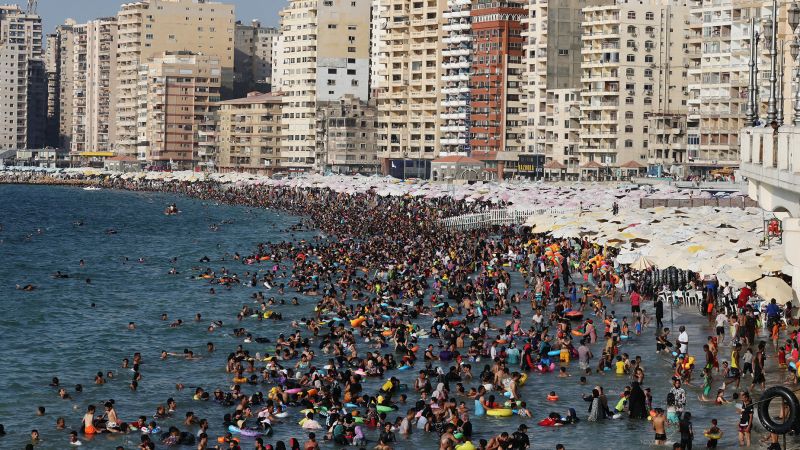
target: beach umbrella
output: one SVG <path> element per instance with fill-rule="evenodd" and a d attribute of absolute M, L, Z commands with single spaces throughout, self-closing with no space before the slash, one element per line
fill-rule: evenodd
<path fill-rule="evenodd" d="M 762 270 L 757 267 L 748 266 L 744 267 L 739 267 L 730 269 L 725 271 L 725 275 L 729 278 L 733 280 L 741 283 L 745 283 L 752 282 L 759 279 L 763 277 Z"/>
<path fill-rule="evenodd" d="M 777 303 L 782 305 L 794 298 L 794 294 L 792 288 L 783 279 L 776 277 L 766 277 L 757 281 L 756 286 L 756 292 L 763 298 L 768 301 L 773 298 L 777 300 Z"/>
<path fill-rule="evenodd" d="M 763 272 L 768 273 L 781 271 L 785 264 L 785 263 L 782 257 L 777 258 L 770 256 L 761 256 L 759 266 Z"/>
<path fill-rule="evenodd" d="M 632 263 L 630 267 L 635 270 L 643 271 L 651 268 L 655 266 L 654 262 L 645 256 L 640 256 L 637 260 Z"/>

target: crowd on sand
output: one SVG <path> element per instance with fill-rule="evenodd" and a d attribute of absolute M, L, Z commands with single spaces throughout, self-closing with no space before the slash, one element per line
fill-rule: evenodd
<path fill-rule="evenodd" d="M 782 309 L 772 302 L 764 312 L 751 307 L 746 289 L 736 299 L 728 286 L 705 285 L 703 313 L 709 317 L 708 340 L 691 339 L 684 325 L 675 330 L 664 327 L 664 301 L 640 287 L 647 274 L 614 263 L 615 250 L 579 237 L 556 239 L 516 225 L 464 231 L 442 229 L 437 219 L 487 209 L 490 203 L 457 201 L 449 198 L 382 197 L 372 192 L 348 195 L 324 189 L 300 189 L 206 182 L 186 183 L 98 178 L 78 181 L 106 188 L 168 192 L 213 202 L 281 210 L 304 218 L 294 229 L 320 231 L 314 239 L 257 243 L 233 255 L 241 267 L 214 267 L 210 257 L 200 261 L 208 266 L 194 276 L 207 281 L 209 291 L 238 290 L 254 302 L 232 312 L 237 320 L 233 333 L 245 343 L 226 356 L 214 354 L 214 343 L 207 343 L 209 355 L 219 359 L 229 377 L 215 387 L 195 387 L 190 400 L 218 403 L 220 417 L 198 418 L 172 396 L 153 412 L 136 411 L 141 405 L 119 405 L 114 402 L 88 406 L 77 430 L 65 430 L 70 445 L 82 445 L 90 434 L 138 434 L 140 450 L 185 445 L 199 448 L 276 450 L 330 448 L 410 448 L 409 436 L 420 433 L 435 435 L 441 450 L 510 450 L 531 448 L 535 427 L 579 427 L 590 421 L 627 431 L 621 420 L 638 421 L 653 431 L 653 444 L 688 450 L 696 445 L 714 448 L 725 433 L 736 434 L 740 446 L 758 446 L 751 436 L 754 425 L 754 399 L 765 387 L 766 367 L 784 369 L 786 383 L 797 383 L 798 335 L 790 304 Z M 585 386 L 587 393 L 562 411 L 531 411 L 525 400 L 535 393 L 524 390 L 530 376 L 568 377 Z M 656 350 L 671 361 L 670 385 L 649 386 L 647 374 L 665 367 L 645 367 L 642 357 L 626 353 L 625 344 L 632 339 L 652 340 Z M 740 413 L 737 423 L 692 423 L 691 404 L 700 402 L 735 403 Z M 284 320 L 275 306 L 300 295 L 318 300 L 312 316 L 284 322 L 272 335 L 262 336 L 267 322 Z M 144 385 L 141 372 L 163 358 L 195 358 L 193 353 L 151 355 L 141 348 L 121 363 L 132 370 L 130 390 Z M 510 428 L 480 439 L 474 435 L 472 418 L 484 415 L 509 418 Z M 627 377 L 629 384 L 619 395 L 607 396 L 601 383 L 606 372 Z M 0 182 L 63 184 L 64 180 L 26 174 L 24 179 L 7 176 Z M 54 398 L 69 398 L 71 389 L 53 377 Z M 159 427 L 160 421 L 186 413 L 181 426 Z M 288 429 L 296 438 L 274 441 L 270 438 L 276 429 Z M 759 434 L 771 448 L 779 448 L 777 434 Z M 368 391 L 362 386 L 368 378 L 381 379 L 380 388 Z M 414 374 L 412 383 L 401 383 L 397 375 L 407 370 Z M 726 301 L 737 304 L 732 312 L 715 306 Z M 38 445 L 38 431 L 32 430 L 30 448 Z M 687 385 L 702 392 L 694 399 L 687 391 Z M 552 390 L 546 397 L 555 404 L 559 394 Z M 94 383 L 104 383 L 104 373 L 97 373 Z M 573 442 L 572 448 L 588 448 L 585 443 Z M 680 438 L 668 442 L 667 432 Z"/>

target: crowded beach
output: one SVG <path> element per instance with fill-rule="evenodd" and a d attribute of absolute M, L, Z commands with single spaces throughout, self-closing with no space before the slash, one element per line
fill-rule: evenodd
<path fill-rule="evenodd" d="M 310 177 L 280 181 L 230 176 L 143 174 L 1 172 L 0 183 L 48 184 L 173 193 L 210 202 L 280 210 L 303 218 L 297 229 L 321 231 L 316 239 L 245 243 L 232 263 L 216 264 L 217 258 L 206 258 L 193 277 L 208 285 L 209 293 L 223 292 L 235 298 L 229 316 L 217 318 L 207 327 L 231 333 L 242 343 L 226 357 L 209 342 L 205 357 L 218 359 L 226 374 L 217 385 L 187 388 L 178 380 L 164 405 L 118 404 L 112 401 L 84 406 L 78 426 L 68 429 L 59 417 L 55 425 L 64 429 L 64 445 L 92 445 L 94 436 L 136 435 L 137 448 L 258 449 L 374 448 L 380 450 L 411 448 L 409 436 L 423 432 L 435 436 L 441 450 L 537 448 L 536 434 L 568 427 L 601 426 L 623 432 L 630 426 L 651 429 L 651 441 L 630 443 L 630 448 L 656 446 L 687 450 L 695 446 L 716 447 L 721 440 L 744 447 L 780 447 L 781 430 L 765 431 L 756 418 L 759 397 L 773 383 L 797 386 L 800 354 L 796 301 L 781 283 L 780 246 L 764 247 L 763 217 L 755 209 L 637 210 L 638 198 L 663 196 L 664 190 L 627 186 L 490 185 L 455 188 L 358 177 Z M 440 219 L 502 208 L 528 209 L 533 205 L 562 209 L 548 216 L 531 217 L 527 223 L 472 229 L 445 229 Z M 133 348 L 121 367 L 130 370 L 130 389 L 139 389 L 161 358 L 197 358 L 193 353 L 155 354 Z M 298 296 L 315 299 L 314 312 L 301 320 L 282 320 L 281 306 L 295 303 Z M 735 408 L 736 420 L 693 421 L 693 408 Z M 217 403 L 218 417 L 201 418 L 188 414 L 190 401 Z M 54 401 L 77 394 L 55 374 L 51 383 Z M 584 395 L 566 399 L 558 394 L 564 382 L 584 386 Z M 629 352 L 635 342 L 657 352 L 658 361 Z M 701 334 L 687 332 L 687 317 L 701 317 Z M 544 392 L 529 390 L 532 376 L 554 386 Z M 587 442 L 562 442 L 555 449 L 594 448 Z M 625 388 L 611 392 L 603 387 L 612 379 L 624 380 Z M 289 440 L 271 439 L 277 429 L 291 430 Z M 475 423 L 493 424 L 489 433 L 472 428 Z M 170 204 L 164 214 L 179 214 L 179 206 Z M 27 429 L 34 449 L 39 432 Z M 103 383 L 103 372 L 86 376 Z"/>

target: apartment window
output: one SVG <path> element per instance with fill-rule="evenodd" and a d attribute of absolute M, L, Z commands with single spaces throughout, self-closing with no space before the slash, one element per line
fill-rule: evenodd
<path fill-rule="evenodd" d="M 627 18 L 633 20 L 637 19 L 636 18 L 636 13 L 633 11 L 629 11 L 627 14 Z"/>
<path fill-rule="evenodd" d="M 337 28 L 337 24 L 328 24 L 328 29 L 335 29 Z"/>
<path fill-rule="evenodd" d="M 634 99 L 631 97 L 626 97 L 625 100 L 625 104 L 630 105 L 634 103 Z"/>
<path fill-rule="evenodd" d="M 652 50 L 654 48 L 654 44 L 653 41 L 647 40 L 649 41 L 645 41 L 645 48 L 648 49 Z"/>
<path fill-rule="evenodd" d="M 635 26 L 628 26 L 627 28 L 627 32 L 630 34 L 635 35 L 637 30 Z"/>
<path fill-rule="evenodd" d="M 569 50 L 567 49 L 559 49 L 558 51 L 558 55 L 561 56 L 566 56 L 569 54 Z"/>
<path fill-rule="evenodd" d="M 632 40 L 627 40 L 626 45 L 627 48 L 630 49 L 634 48 L 636 47 L 636 43 L 635 41 L 631 39 Z"/>
<path fill-rule="evenodd" d="M 352 7 L 355 7 L 356 5 L 356 1 L 352 1 L 351 4 Z"/>
<path fill-rule="evenodd" d="M 355 53 L 356 51 L 356 47 L 348 47 L 348 52 L 351 53 Z"/>
<path fill-rule="evenodd" d="M 626 76 L 629 77 L 633 77 L 635 74 L 635 69 L 631 68 L 626 68 Z"/>
<path fill-rule="evenodd" d="M 323 3 L 324 6 L 333 6 L 333 1 L 331 0 L 325 0 Z"/>
<path fill-rule="evenodd" d="M 347 61 L 348 64 L 355 64 L 356 62 L 355 58 L 348 58 Z"/>
<path fill-rule="evenodd" d="M 625 129 L 625 133 L 633 133 L 633 127 L 629 125 L 627 126 L 625 126 L 624 131 Z"/>
<path fill-rule="evenodd" d="M 648 63 L 653 63 L 654 61 L 654 57 L 651 55 L 645 55 L 645 62 Z"/>
<path fill-rule="evenodd" d="M 652 26 L 648 26 L 645 31 L 650 35 L 653 35 L 655 32 L 654 28 Z M 685 43 L 684 46 L 686 45 Z"/>
<path fill-rule="evenodd" d="M 626 57 L 626 61 L 629 62 L 635 62 L 635 55 L 631 54 L 628 54 Z"/>
<path fill-rule="evenodd" d="M 625 140 L 624 143 L 625 148 L 632 148 L 633 146 L 633 141 L 631 140 Z"/>
<path fill-rule="evenodd" d="M 632 111 L 629 111 L 625 112 L 625 119 L 630 120 L 631 120 L 634 118 L 634 114 Z"/>
<path fill-rule="evenodd" d="M 153 34 L 146 34 L 146 37 L 145 38 L 149 40 L 152 40 L 153 38 Z"/>
<path fill-rule="evenodd" d="M 652 78 L 653 74 L 653 73 L 652 69 L 645 69 L 644 73 L 645 77 L 650 78 Z"/>
<path fill-rule="evenodd" d="M 337 69 L 335 68 L 328 68 L 327 71 L 328 74 L 337 74 Z"/>
<path fill-rule="evenodd" d="M 351 86 L 355 87 L 359 85 L 359 83 L 357 79 L 353 79 L 352 81 L 351 79 Z"/>
<path fill-rule="evenodd" d="M 334 86 L 336 85 L 336 81 L 332 79 L 328 79 L 327 81 L 327 85 L 330 86 Z"/>
<path fill-rule="evenodd" d="M 350 75 L 356 75 L 356 70 L 354 69 L 347 69 L 347 74 Z"/>
<path fill-rule="evenodd" d="M 645 105 L 649 105 L 652 104 L 652 97 L 645 97 L 644 99 L 644 103 Z"/>
<path fill-rule="evenodd" d="M 348 30 L 352 30 L 350 31 L 356 30 L 356 25 L 348 25 Z"/>
<path fill-rule="evenodd" d="M 646 12 L 645 19 L 648 20 L 654 20 L 654 13 L 652 12 Z"/>

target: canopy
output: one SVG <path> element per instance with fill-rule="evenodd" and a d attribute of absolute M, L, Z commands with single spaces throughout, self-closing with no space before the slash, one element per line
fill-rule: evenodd
<path fill-rule="evenodd" d="M 756 284 L 756 292 L 763 298 L 768 301 L 774 298 L 778 304 L 784 305 L 789 301 L 793 300 L 793 290 L 783 279 L 776 277 L 767 277 L 759 280 Z"/>
<path fill-rule="evenodd" d="M 757 267 L 742 267 L 730 269 L 725 272 L 728 277 L 733 280 L 744 283 L 752 282 L 759 279 L 763 277 L 761 269 Z"/>
<path fill-rule="evenodd" d="M 651 268 L 655 266 L 654 262 L 645 256 L 641 256 L 633 263 L 632 263 L 630 267 L 635 270 L 646 270 Z"/>

